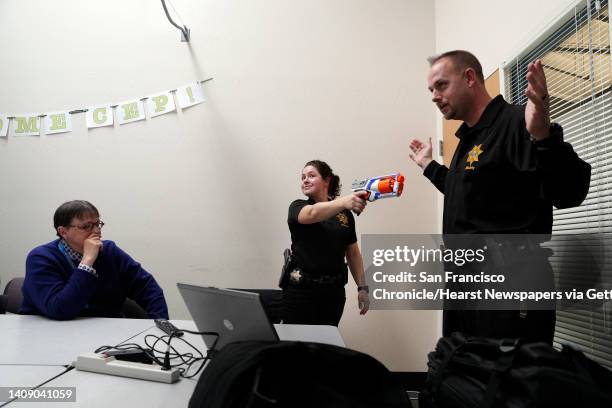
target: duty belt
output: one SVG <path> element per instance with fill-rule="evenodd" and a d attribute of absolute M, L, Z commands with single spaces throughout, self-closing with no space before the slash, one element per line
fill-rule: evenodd
<path fill-rule="evenodd" d="M 294 285 L 305 283 L 312 283 L 322 285 L 331 285 L 336 284 L 343 281 L 343 278 L 341 274 L 335 275 L 313 275 L 305 273 L 300 269 L 296 268 L 289 272 L 289 282 Z"/>

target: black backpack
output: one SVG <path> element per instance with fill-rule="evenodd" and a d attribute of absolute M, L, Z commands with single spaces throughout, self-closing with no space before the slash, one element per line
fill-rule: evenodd
<path fill-rule="evenodd" d="M 571 407 L 612 408 L 612 372 L 589 359 L 581 352 L 565 345 L 561 352 L 546 343 L 521 344 L 517 341 L 476 338 L 466 338 L 459 333 L 453 333 L 451 337 L 442 338 L 437 342 L 436 350 L 428 355 L 428 371 L 425 390 L 419 395 L 419 408 L 437 407 L 441 408 L 460 407 L 479 408 L 502 407 L 514 408 Z"/>
<path fill-rule="evenodd" d="M 392 380 L 391 374 L 380 362 L 365 354 L 348 349 L 325 344 L 287 341 L 275 342 L 246 341 L 228 344 L 215 355 L 200 377 L 189 403 L 189 408 L 210 408 L 227 407 L 252 408 L 275 407 L 312 407 L 381 408 L 410 407 L 410 403 L 404 390 Z"/>

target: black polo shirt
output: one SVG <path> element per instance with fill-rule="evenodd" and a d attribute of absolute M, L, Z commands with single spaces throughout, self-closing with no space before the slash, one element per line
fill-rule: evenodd
<path fill-rule="evenodd" d="M 424 169 L 424 174 L 444 195 L 443 234 L 472 233 L 550 233 L 552 229 L 552 207 L 565 208 L 579 205 L 584 199 L 588 191 L 590 179 L 590 165 L 579 158 L 570 144 L 563 142 L 562 133 L 533 144 L 525 124 L 525 107 L 507 104 L 501 95 L 493 99 L 485 109 L 478 123 L 471 128 L 464 122 L 456 133 L 459 143 L 449 168 L 433 161 Z"/>
<path fill-rule="evenodd" d="M 345 210 L 324 221 L 311 224 L 299 224 L 298 219 L 299 212 L 307 205 L 315 204 L 314 200 L 306 200 L 301 199 L 291 202 L 288 213 L 288 222 L 291 235 L 292 245 L 291 244 L 293 258 L 296 264 L 305 272 L 312 275 L 326 275 L 335 276 L 345 273 L 345 256 L 347 247 L 357 241 L 354 217 L 350 211 Z"/>

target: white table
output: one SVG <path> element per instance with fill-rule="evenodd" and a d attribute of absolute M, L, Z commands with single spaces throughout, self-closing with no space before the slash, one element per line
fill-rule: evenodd
<path fill-rule="evenodd" d="M 30 388 L 34 388 L 54 377 L 65 372 L 66 368 L 62 366 L 26 365 L 0 365 L 0 387 Z M 0 397 L 0 404 L 9 400 L 0 396 Z"/>
<path fill-rule="evenodd" d="M 55 402 L 46 404 L 39 402 L 11 402 L 9 406 L 18 408 L 47 406 L 72 408 L 79 407 L 169 407 L 186 407 L 196 385 L 198 379 L 182 379 L 173 384 L 168 384 L 81 371 L 74 369 L 53 378 L 65 369 L 60 366 L 46 366 L 42 364 L 70 364 L 79 354 L 91 351 L 103 344 L 111 345 L 132 342 L 144 345 L 144 337 L 148 334 L 163 335 L 151 320 L 96 318 L 85 318 L 61 322 L 35 316 L 0 316 L 0 331 L 4 337 L 4 347 L 0 348 L 0 378 L 16 378 L 15 386 L 35 386 L 49 380 L 43 387 L 76 387 L 76 402 Z M 345 346 L 336 326 L 325 326 L 274 325 L 281 340 L 313 341 Z M 201 336 L 185 333 L 184 338 L 204 352 L 206 348 Z M 178 328 L 197 330 L 192 320 L 171 320 Z M 178 341 L 171 344 L 180 352 L 189 351 L 188 347 Z M 32 362 L 33 366 L 17 365 L 6 365 L 8 361 Z"/>
<path fill-rule="evenodd" d="M 149 408 L 162 407 L 187 407 L 190 398 L 196 386 L 199 375 L 192 379 L 182 378 L 174 384 L 169 384 L 88 372 L 74 369 L 46 384 L 49 387 L 76 387 L 76 402 L 55 402 L 48 404 L 54 408 L 70 408 L 85 407 L 89 408 L 126 407 L 145 407 Z M 125 341 L 124 343 L 135 343 L 145 346 L 144 337 L 150 334 L 158 336 L 166 335 L 149 320 L 151 325 L 148 329 Z M 184 338 L 205 354 L 206 348 L 201 336 L 185 333 Z M 172 320 L 173 325 L 188 330 L 197 330 L 192 320 Z M 41 402 L 20 402 L 10 404 L 16 408 L 41 408 Z M 171 345 L 181 352 L 193 351 L 180 340 L 173 340 Z M 165 349 L 160 342 L 159 349 Z M 194 369 L 198 368 L 194 365 Z"/>
<path fill-rule="evenodd" d="M 316 342 L 335 345 L 342 347 L 346 346 L 339 332 L 338 328 L 334 326 L 316 325 L 273 324 L 280 340 L 291 341 L 301 341 Z M 170 320 L 177 328 L 194 331 L 198 330 L 192 320 Z M 165 333 L 156 327 L 152 327 L 132 339 L 134 342 L 138 339 L 142 339 L 148 334 L 162 335 Z M 197 336 L 186 333 L 189 339 L 199 340 L 198 344 L 204 346 L 201 336 Z"/>
<path fill-rule="evenodd" d="M 275 324 L 274 326 L 280 339 L 288 341 L 302 341 L 324 343 L 342 347 L 346 347 L 338 329 L 336 326 L 314 325 Z"/>
<path fill-rule="evenodd" d="M 337 327 L 333 326 L 276 324 L 274 325 L 280 340 L 317 342 L 322 343 L 345 347 L 345 345 Z M 180 353 L 190 352 L 197 355 L 196 351 L 180 339 L 182 338 L 192 345 L 205 356 L 207 348 L 201 335 L 197 335 L 185 333 L 183 337 L 173 339 L 171 345 Z M 130 343 L 135 343 L 145 347 L 145 336 L 150 335 L 161 336 L 166 334 L 156 327 L 152 327 L 129 340 Z M 194 331 L 198 330 L 192 320 L 170 320 L 177 328 Z M 162 351 L 166 351 L 166 343 L 159 342 L 155 349 Z M 195 363 L 192 369 L 196 370 L 199 367 Z M 149 338 L 149 345 L 153 344 L 152 338 Z M 161 359 L 164 354 L 156 354 Z"/>
<path fill-rule="evenodd" d="M 92 352 L 101 345 L 114 345 L 125 341 L 154 326 L 151 320 L 111 318 L 82 318 L 66 321 L 54 321 L 41 316 L 17 315 L 0 315 L 0 333 L 2 333 L 2 347 L 0 347 L 0 364 L 62 365 L 66 365 L 72 362 L 78 354 L 85 352 Z"/>
<path fill-rule="evenodd" d="M 149 408 L 186 407 L 196 385 L 196 380 L 182 379 L 173 384 L 168 384 L 87 372 L 74 369 L 46 384 L 49 387 L 76 387 L 76 402 L 55 402 L 47 404 L 36 402 L 13 402 L 8 406 L 16 408 L 40 408 L 46 406 L 54 408 L 74 408 L 78 407 L 95 408 L 102 408 L 145 407 Z"/>

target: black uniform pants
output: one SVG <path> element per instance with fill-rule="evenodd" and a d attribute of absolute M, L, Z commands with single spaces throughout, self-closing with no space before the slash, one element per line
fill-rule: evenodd
<path fill-rule="evenodd" d="M 457 330 L 467 336 L 473 336 L 487 338 L 515 338 L 519 337 L 525 342 L 545 342 L 552 345 L 555 330 L 556 314 L 554 310 L 528 310 L 525 316 L 521 318 L 520 311 L 516 310 L 445 310 L 443 314 L 443 336 L 447 337 Z"/>
<path fill-rule="evenodd" d="M 294 285 L 289 284 L 283 290 L 283 298 L 282 317 L 283 323 L 294 324 L 329 325 L 338 326 L 340 320 L 344 309 L 345 301 L 345 291 L 343 286 L 306 284 Z"/>
<path fill-rule="evenodd" d="M 447 337 L 457 330 L 465 335 L 488 338 L 520 338 L 525 342 L 545 342 L 552 345 L 555 331 L 556 318 L 555 301 L 549 301 L 548 306 L 553 310 L 526 310 L 522 317 L 520 310 L 445 310 L 443 316 L 443 336 Z M 504 268 L 492 269 L 488 273 L 500 273 L 508 278 L 512 277 L 514 281 L 511 286 L 498 286 L 498 289 L 523 291 L 530 290 L 546 292 L 554 290 L 553 270 L 548 260 L 548 253 L 544 251 L 533 251 L 522 255 L 517 255 L 517 260 Z"/>

